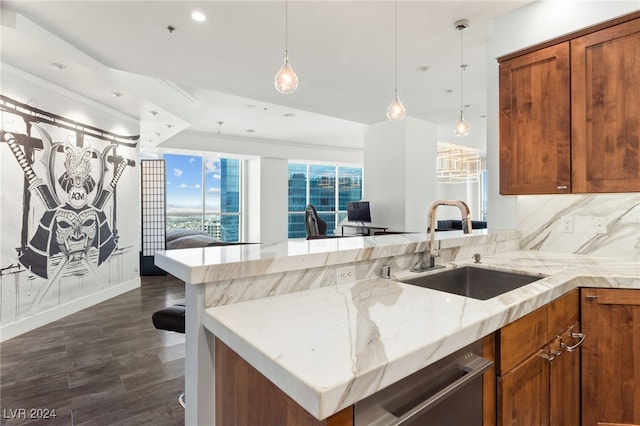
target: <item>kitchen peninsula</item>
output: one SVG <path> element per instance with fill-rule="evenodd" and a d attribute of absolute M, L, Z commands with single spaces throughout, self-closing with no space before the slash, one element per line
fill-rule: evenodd
<path fill-rule="evenodd" d="M 585 256 L 519 250 L 518 232 L 480 230 L 464 236 L 460 231 L 437 234 L 438 262 L 453 268 L 470 262 L 474 253 L 481 253 L 483 267 L 542 275 L 540 280 L 492 299 L 481 301 L 400 283 L 396 280 L 412 274 L 409 270 L 426 247 L 426 234 L 390 235 L 290 242 L 269 246 L 232 246 L 157 252 L 156 264 L 186 282 L 187 307 L 185 372 L 186 396 L 186 425 L 214 424 L 215 412 L 214 335 L 317 419 L 323 419 L 465 346 L 493 332 L 577 287 L 615 287 L 640 288 L 640 267 L 637 263 L 593 258 Z M 391 266 L 392 279 L 379 278 L 383 264 Z M 340 274 L 349 276 L 353 281 L 337 283 Z"/>

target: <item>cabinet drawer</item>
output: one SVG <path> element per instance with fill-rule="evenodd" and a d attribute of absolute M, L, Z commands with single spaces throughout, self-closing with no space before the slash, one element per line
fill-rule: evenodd
<path fill-rule="evenodd" d="M 502 328 L 498 333 L 498 345 L 499 359 L 498 374 L 501 375 L 508 371 L 527 358 L 536 351 L 543 347 L 548 341 L 547 336 L 548 321 L 547 316 L 547 307 L 545 306 L 525 316 Z"/>
<path fill-rule="evenodd" d="M 560 297 L 548 305 L 548 319 L 547 340 L 550 340 L 562 333 L 571 325 L 579 321 L 579 292 L 577 288 Z"/>

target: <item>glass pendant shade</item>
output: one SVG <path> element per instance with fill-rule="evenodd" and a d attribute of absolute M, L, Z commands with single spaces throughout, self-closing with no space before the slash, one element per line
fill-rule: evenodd
<path fill-rule="evenodd" d="M 288 62 L 288 55 L 285 50 L 285 57 L 283 65 L 277 73 L 275 77 L 274 84 L 277 91 L 284 94 L 288 94 L 292 93 L 297 89 L 298 85 L 298 78 L 296 74 Z"/>
<path fill-rule="evenodd" d="M 460 137 L 467 136 L 469 133 L 469 125 L 464 121 L 462 111 L 461 112 L 460 119 L 455 128 L 455 132 L 456 136 Z"/>
<path fill-rule="evenodd" d="M 396 93 L 394 101 L 389 105 L 387 112 L 387 116 L 389 120 L 394 121 L 399 121 L 405 118 L 406 111 L 405 108 L 399 99 L 397 93 Z"/>

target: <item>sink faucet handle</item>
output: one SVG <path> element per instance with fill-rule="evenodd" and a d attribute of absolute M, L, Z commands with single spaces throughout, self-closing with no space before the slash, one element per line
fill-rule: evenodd
<path fill-rule="evenodd" d="M 475 253 L 472 257 L 474 263 L 481 263 L 481 257 L 480 253 Z"/>

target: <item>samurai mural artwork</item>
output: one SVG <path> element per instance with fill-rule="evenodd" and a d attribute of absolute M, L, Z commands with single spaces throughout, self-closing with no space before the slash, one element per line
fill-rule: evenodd
<path fill-rule="evenodd" d="M 140 136 L 121 136 L 49 113 L 0 95 L 2 102 L 0 108 L 3 114 L 13 114 L 24 132 L 3 128 L 0 132 L 0 145 L 5 142 L 24 174 L 22 238 L 17 257 L 19 264 L 34 275 L 47 280 L 49 284 L 38 295 L 36 302 L 42 300 L 50 285 L 67 270 L 73 270 L 74 274 L 92 274 L 97 281 L 101 282 L 97 268 L 111 257 L 118 248 L 118 235 L 116 225 L 115 195 L 118 182 L 127 168 L 135 166 L 135 161 L 115 154 L 119 147 L 134 148 Z M 69 131 L 65 141 L 54 141 L 45 128 L 45 124 Z M 37 228 L 29 229 L 28 217 L 35 211 L 44 211 L 39 218 Z M 32 193 L 44 204 L 37 209 L 32 200 Z M 40 175 L 34 170 L 36 160 L 39 164 Z M 105 211 L 109 202 L 112 211 Z M 102 145 L 101 149 L 91 145 Z"/>

